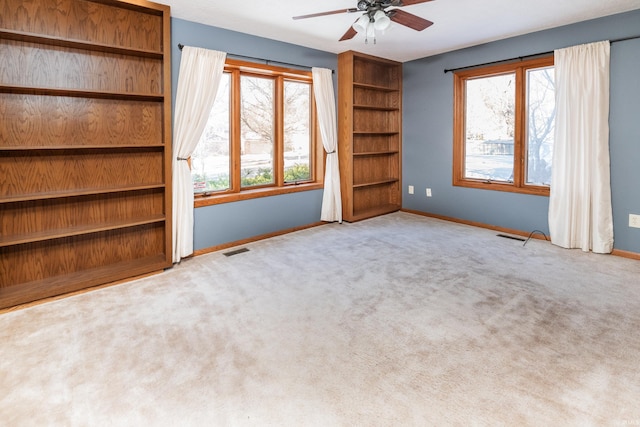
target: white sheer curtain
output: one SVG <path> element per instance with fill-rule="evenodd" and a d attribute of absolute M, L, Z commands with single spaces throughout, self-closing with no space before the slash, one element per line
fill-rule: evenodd
<path fill-rule="evenodd" d="M 182 51 L 176 98 L 173 143 L 173 263 L 178 262 L 183 258 L 193 253 L 194 198 L 191 173 L 187 160 L 193 152 L 206 125 L 210 111 L 213 105 L 224 68 L 226 53 L 210 50 L 185 46 Z"/>
<path fill-rule="evenodd" d="M 335 221 L 342 222 L 342 211 L 338 154 L 336 111 L 332 71 L 327 69 L 313 67 L 312 70 L 314 93 L 316 101 L 319 125 L 324 148 L 327 154 L 325 172 L 324 189 L 321 213 L 321 220 L 330 222 Z"/>
<path fill-rule="evenodd" d="M 577 248 L 598 253 L 610 253 L 613 248 L 613 228 L 611 198 L 609 144 L 609 72 L 610 42 L 605 41 L 555 50 L 556 122 L 549 213 L 549 225 L 552 243 L 567 248 Z"/>

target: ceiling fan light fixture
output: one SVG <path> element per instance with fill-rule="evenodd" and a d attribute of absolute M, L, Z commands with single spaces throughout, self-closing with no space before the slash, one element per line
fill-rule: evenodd
<path fill-rule="evenodd" d="M 376 30 L 382 31 L 386 30 L 389 26 L 391 22 L 390 18 L 386 15 L 384 11 L 380 10 L 377 10 L 373 17 L 374 19 L 374 25 Z"/>
<path fill-rule="evenodd" d="M 369 21 L 370 21 L 369 17 L 367 14 L 363 14 L 352 26 L 355 31 L 359 33 L 366 32 L 369 25 Z"/>
<path fill-rule="evenodd" d="M 351 0 L 356 2 L 357 7 L 353 8 L 340 9 L 298 16 L 294 16 L 293 19 L 298 19 L 311 18 L 329 15 L 358 12 L 363 13 L 346 31 L 338 41 L 352 40 L 358 33 L 365 34 L 365 43 L 368 43 L 368 38 L 373 38 L 374 45 L 376 41 L 376 31 L 380 34 L 384 34 L 388 28 L 392 28 L 391 21 L 395 23 L 417 31 L 423 31 L 434 23 L 418 16 L 402 10 L 402 6 L 408 6 L 433 1 L 431 0 Z M 386 11 L 390 7 L 394 7 L 393 9 Z"/>

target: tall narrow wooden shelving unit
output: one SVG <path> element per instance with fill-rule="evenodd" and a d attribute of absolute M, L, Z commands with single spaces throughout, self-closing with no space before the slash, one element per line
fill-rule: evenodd
<path fill-rule="evenodd" d="M 170 7 L 141 0 L 124 1 L 106 0 L 4 0 L 0 7 L 0 307 L 7 307 L 171 267 L 171 138 Z"/>
<path fill-rule="evenodd" d="M 343 219 L 347 221 L 355 221 L 399 210 L 401 206 L 401 148 L 402 64 L 397 62 L 355 52 L 349 51 L 338 55 L 338 115 L 339 155 L 343 214 Z"/>

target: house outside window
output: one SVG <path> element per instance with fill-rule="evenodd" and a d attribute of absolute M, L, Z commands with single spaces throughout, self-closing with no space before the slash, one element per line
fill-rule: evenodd
<path fill-rule="evenodd" d="M 311 72 L 295 70 L 231 60 L 227 60 L 216 98 L 201 138 L 190 159 L 196 206 L 220 203 L 251 198 L 322 188 L 323 170 L 323 150 L 317 134 Z"/>
<path fill-rule="evenodd" d="M 456 72 L 454 76 L 454 185 L 459 186 L 542 195 L 548 195 L 550 186 L 555 116 L 555 93 L 553 57 L 541 58 Z"/>

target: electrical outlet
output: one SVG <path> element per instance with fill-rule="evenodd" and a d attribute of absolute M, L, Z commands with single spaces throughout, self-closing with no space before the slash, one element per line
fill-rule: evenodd
<path fill-rule="evenodd" d="M 413 185 L 409 185 L 408 188 L 408 194 L 414 194 L 414 187 Z"/>
<path fill-rule="evenodd" d="M 638 228 L 640 228 L 640 215 L 634 214 L 629 214 L 629 227 Z"/>
<path fill-rule="evenodd" d="M 426 191 L 426 197 L 432 197 L 432 195 L 431 188 L 427 188 Z"/>

